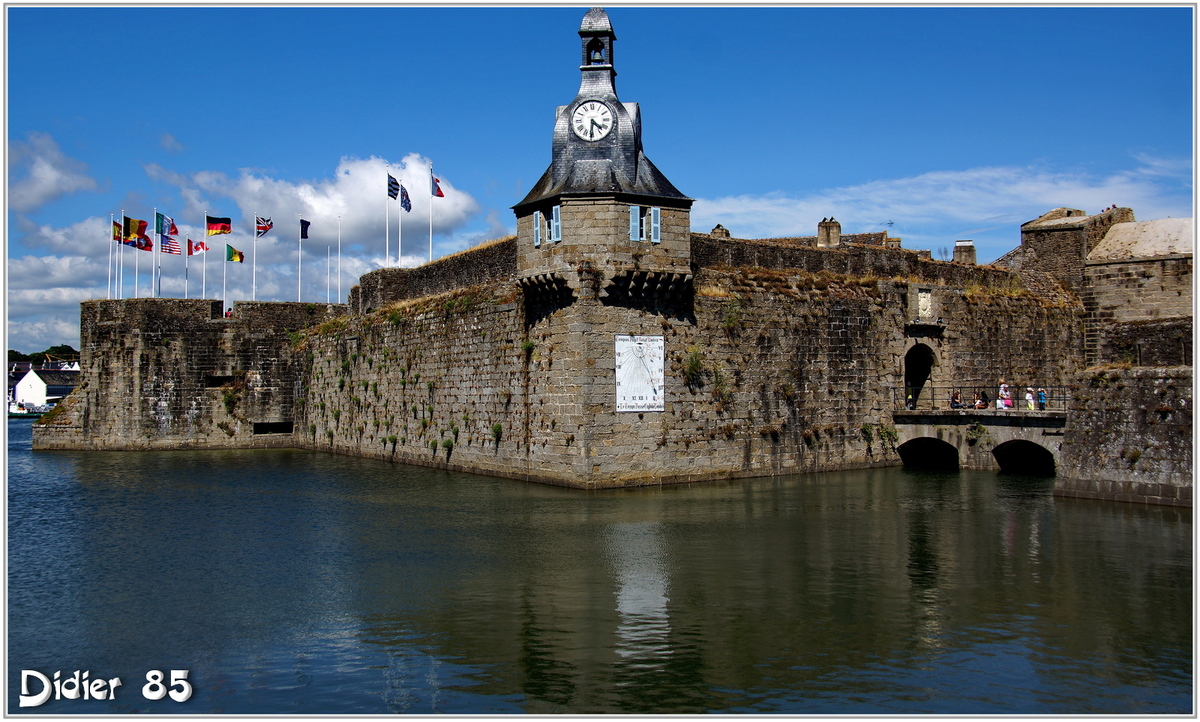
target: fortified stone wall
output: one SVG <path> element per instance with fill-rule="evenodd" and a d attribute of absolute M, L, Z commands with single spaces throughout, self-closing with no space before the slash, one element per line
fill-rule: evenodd
<path fill-rule="evenodd" d="M 1192 506 L 1192 367 L 1166 368 L 1092 369 L 1079 373 L 1074 380 L 1073 397 L 1062 446 L 1062 459 L 1055 487 L 1056 495 Z"/>
<path fill-rule="evenodd" d="M 815 273 L 823 271 L 839 274 L 878 278 L 910 277 L 928 281 L 963 286 L 974 284 L 1013 284 L 1014 276 L 1012 270 L 930 260 L 927 252 L 881 246 L 848 244 L 844 235 L 842 245 L 835 248 L 820 248 L 774 242 L 716 238 L 693 233 L 692 242 L 692 267 L 757 267 L 771 269 L 793 268 Z M 1057 288 L 1058 284 L 1051 281 L 1050 288 Z"/>
<path fill-rule="evenodd" d="M 1072 290 L 1080 290 L 1083 282 L 1083 263 L 1089 251 L 1097 246 L 1114 224 L 1134 221 L 1133 211 L 1128 208 L 1115 208 L 1093 215 L 1087 215 L 1082 210 L 1059 208 L 1021 226 L 1021 253 L 1011 253 L 1004 257 L 1016 267 L 1031 268 L 1047 272 L 1059 279 Z"/>
<path fill-rule="evenodd" d="M 904 352 L 916 342 L 930 344 L 939 361 L 934 380 L 968 375 L 990 380 L 1021 373 L 1061 382 L 1077 339 L 1079 310 L 1032 297 L 932 286 L 931 308 L 945 317 L 941 337 L 915 336 L 910 320 L 919 290 L 913 284 L 861 277 L 749 269 L 701 269 L 690 308 L 662 309 L 658 314 L 608 303 L 585 290 L 569 313 L 561 309 L 536 319 L 525 317 L 522 295 L 515 284 L 490 284 L 390 306 L 367 316 L 338 318 L 310 332 L 299 348 L 309 359 L 296 437 L 304 447 L 590 488 L 897 464 L 890 416 L 903 375 Z M 614 334 L 664 335 L 666 351 L 665 412 L 616 413 L 613 360 Z M 981 332 L 991 343 L 976 342 Z"/>
<path fill-rule="evenodd" d="M 346 311 L 344 306 L 319 304 L 243 302 L 234 305 L 232 318 L 223 318 L 220 300 L 132 299 L 84 302 L 81 306 L 81 384 L 63 403 L 34 426 L 34 448 L 152 449 L 290 446 L 298 368 L 292 346 L 298 330 Z"/>
<path fill-rule="evenodd" d="M 1191 344 L 1193 261 L 1189 254 L 1163 257 L 1087 263 L 1083 269 L 1085 284 L 1081 294 L 1086 313 L 1087 330 L 1086 353 L 1090 364 L 1108 361 L 1150 365 L 1169 365 L 1190 364 Z"/>
<path fill-rule="evenodd" d="M 349 293 L 348 306 L 354 314 L 367 314 L 398 301 L 436 295 L 457 289 L 506 279 L 515 275 L 517 270 L 517 249 L 515 237 L 509 237 L 483 244 L 414 269 L 386 268 L 365 273 Z"/>

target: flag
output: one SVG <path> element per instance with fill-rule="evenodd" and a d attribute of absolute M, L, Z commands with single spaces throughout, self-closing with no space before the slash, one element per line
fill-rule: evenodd
<path fill-rule="evenodd" d="M 401 185 L 400 190 L 401 195 L 400 200 L 401 207 L 407 212 L 411 212 L 412 205 L 406 188 Z"/>
<path fill-rule="evenodd" d="M 207 230 L 206 235 L 228 234 L 232 232 L 231 218 L 219 218 L 206 216 L 206 220 Z"/>
<path fill-rule="evenodd" d="M 271 218 L 262 218 L 256 216 L 256 238 L 264 236 L 267 232 L 273 228 L 273 224 Z"/>
<path fill-rule="evenodd" d="M 138 239 L 145 236 L 147 225 L 147 221 L 126 217 L 124 217 L 124 227 L 123 238 L 126 244 L 136 246 Z"/>
<path fill-rule="evenodd" d="M 181 255 L 181 246 L 175 238 L 168 236 L 164 236 L 162 239 L 162 252 L 174 255 Z"/>
<path fill-rule="evenodd" d="M 233 262 L 244 263 L 244 253 L 235 249 L 230 245 L 227 244 L 227 256 L 226 261 Z"/>
<path fill-rule="evenodd" d="M 444 197 L 444 194 L 439 185 L 439 179 L 433 176 L 431 171 L 431 179 L 432 183 L 431 190 L 431 195 L 435 197 Z"/>
<path fill-rule="evenodd" d="M 154 247 L 152 240 L 147 236 L 141 236 L 135 240 L 135 247 L 140 250 L 147 251 L 153 251 Z"/>
<path fill-rule="evenodd" d="M 178 230 L 172 218 L 166 216 L 160 213 L 156 213 L 156 232 L 165 236 L 175 236 L 179 234 Z"/>
<path fill-rule="evenodd" d="M 121 223 L 114 220 L 112 223 L 112 240 L 117 243 L 120 243 L 122 239 L 122 228 Z"/>
<path fill-rule="evenodd" d="M 211 250 L 204 241 L 192 241 L 191 239 L 187 239 L 188 255 L 197 255 Z"/>
<path fill-rule="evenodd" d="M 400 187 L 399 181 L 389 174 L 388 177 L 388 194 L 391 199 L 397 199 Z"/>
<path fill-rule="evenodd" d="M 301 219 L 300 222 L 300 239 L 308 239 L 308 230 L 311 222 Z"/>

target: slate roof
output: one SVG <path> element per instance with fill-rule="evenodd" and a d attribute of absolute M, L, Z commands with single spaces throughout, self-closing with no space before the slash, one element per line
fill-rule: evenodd
<path fill-rule="evenodd" d="M 575 159 L 561 183 L 555 184 L 554 177 L 555 165 L 551 164 L 526 197 L 513 207 L 518 208 L 545 199 L 562 195 L 622 194 L 677 199 L 683 201 L 692 200 L 683 194 L 639 150 L 636 178 L 631 179 L 616 169 L 611 159 L 592 160 L 588 159 Z"/>
<path fill-rule="evenodd" d="M 29 372 L 35 374 L 48 386 L 68 386 L 72 388 L 78 384 L 80 371 L 46 370 L 36 369 Z"/>

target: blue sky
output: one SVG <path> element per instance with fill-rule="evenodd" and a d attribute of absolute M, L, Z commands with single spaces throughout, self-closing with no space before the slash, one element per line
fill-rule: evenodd
<path fill-rule="evenodd" d="M 8 49 L 8 347 L 28 352 L 78 340 L 78 302 L 108 296 L 109 214 L 152 219 L 154 209 L 173 217 L 183 233 L 200 239 L 203 213 L 233 217 L 236 233 L 207 239 L 217 249 L 227 242 L 250 253 L 253 214 L 273 217 L 276 228 L 257 245 L 256 283 L 259 300 L 297 300 L 297 225 L 300 214 L 314 223 L 303 249 L 302 300 L 326 300 L 325 257 L 342 223 L 342 299 L 360 274 L 384 264 L 385 163 L 409 188 L 415 207 L 404 219 L 404 266 L 422 262 L 428 252 L 428 172 L 431 162 L 447 196 L 434 204 L 434 257 L 515 231 L 511 208 L 548 166 L 555 108 L 572 100 L 579 85 L 579 25 L 586 8 L 22 7 L 6 9 Z M 822 217 L 837 216 L 845 233 L 887 229 L 908 248 L 951 249 L 956 239 L 975 239 L 981 263 L 992 260 L 1019 244 L 1019 224 L 1059 205 L 1096 212 L 1112 204 L 1132 207 L 1139 219 L 1193 215 L 1193 10 L 1189 7 L 808 7 L 714 8 L 613 6 L 607 9 L 616 31 L 617 94 L 641 105 L 646 153 L 676 186 L 694 199 L 693 230 L 706 232 L 719 222 L 740 238 L 814 234 Z M 230 302 L 251 297 L 251 266 L 228 266 L 225 293 Z M 184 296 L 181 258 L 164 259 L 163 296 Z M 206 263 L 206 297 L 220 298 L 221 262 L 214 252 Z M 199 297 L 201 268 L 191 265 L 187 295 Z M 141 295 L 150 294 L 146 253 L 140 253 Z M 397 228 L 394 204 L 388 234 L 394 264 Z M 130 264 L 123 293 L 134 294 Z"/>

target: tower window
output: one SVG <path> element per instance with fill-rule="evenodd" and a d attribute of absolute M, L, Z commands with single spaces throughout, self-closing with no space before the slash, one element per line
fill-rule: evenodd
<path fill-rule="evenodd" d="M 598 38 L 592 40 L 587 49 L 588 64 L 594 65 L 601 64 L 605 64 L 603 52 L 603 44 Z"/>
<path fill-rule="evenodd" d="M 648 241 L 655 243 L 661 243 L 661 209 L 657 207 L 630 206 L 630 241 Z"/>
<path fill-rule="evenodd" d="M 545 214 L 541 211 L 535 211 L 533 215 L 533 239 L 535 248 L 541 246 L 543 239 L 549 242 L 557 242 L 562 240 L 561 223 L 561 205 L 556 205 L 551 207 L 549 215 Z"/>

